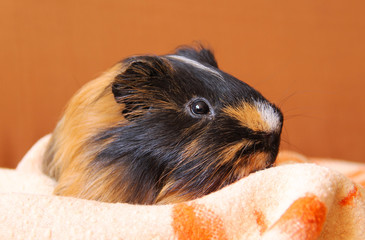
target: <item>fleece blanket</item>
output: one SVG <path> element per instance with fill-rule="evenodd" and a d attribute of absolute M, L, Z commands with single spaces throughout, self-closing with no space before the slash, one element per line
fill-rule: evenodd
<path fill-rule="evenodd" d="M 40 171 L 40 160 L 50 136 L 46 136 L 37 142 L 19 164 L 16 170 L 0 169 L 0 239 L 180 239 L 261 239 L 280 240 L 289 239 L 294 240 L 335 239 L 365 239 L 365 165 L 329 159 L 309 159 L 299 154 L 291 152 L 281 152 L 276 167 L 256 172 L 243 179 L 216 192 L 195 200 L 176 204 L 153 206 L 125 204 L 121 203 L 113 204 L 51 195 L 55 182 Z"/>

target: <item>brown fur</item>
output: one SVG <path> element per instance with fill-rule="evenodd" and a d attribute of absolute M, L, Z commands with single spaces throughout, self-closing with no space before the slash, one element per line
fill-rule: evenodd
<path fill-rule="evenodd" d="M 102 174 L 94 177 L 90 185 L 90 170 L 88 166 L 95 154 L 103 148 L 102 144 L 98 148 L 85 150 L 85 146 L 90 138 L 96 134 L 102 129 L 121 123 L 123 120 L 120 113 L 122 109 L 115 101 L 110 89 L 110 85 L 115 76 L 122 71 L 122 65 L 118 64 L 100 77 L 85 85 L 70 101 L 62 119 L 58 124 L 53 134 L 47 149 L 43 166 L 44 171 L 56 179 L 59 183 L 55 190 L 55 194 L 69 196 L 75 196 L 85 198 L 91 198 L 91 195 L 97 195 L 96 199 L 105 200 L 109 197 L 100 198 L 105 195 L 105 193 L 111 179 L 109 173 L 113 170 L 109 169 L 105 169 Z M 88 191 L 80 191 L 89 183 Z"/>
<path fill-rule="evenodd" d="M 253 172 L 269 166 L 276 158 L 275 147 L 269 155 L 266 148 L 255 150 L 256 144 L 263 143 L 248 138 L 240 137 L 227 144 L 213 146 L 222 139 L 209 139 L 210 129 L 216 126 L 213 121 L 215 116 L 203 116 L 200 120 L 189 115 L 189 100 L 200 96 L 189 97 L 183 107 L 177 103 L 180 99 L 172 100 L 174 96 L 185 97 L 191 93 L 184 92 L 177 81 L 170 81 L 165 92 L 153 87 L 157 78 L 157 87 L 164 78 L 173 79 L 174 69 L 166 57 L 155 58 L 148 56 L 135 61 L 134 57 L 127 61 L 117 64 L 103 75 L 87 84 L 71 99 L 49 142 L 43 164 L 43 171 L 58 181 L 54 193 L 58 195 L 70 196 L 107 202 L 122 202 L 152 204 L 160 204 L 181 202 L 199 197 L 221 188 Z M 170 125 L 181 124 L 182 128 L 176 127 L 177 131 L 181 131 L 179 136 L 171 139 L 174 145 L 169 145 L 170 138 L 161 145 L 161 152 L 166 148 L 179 150 L 178 162 L 170 158 L 168 163 L 151 158 L 134 160 L 125 159 L 118 149 L 127 145 L 119 145 L 119 139 L 115 132 L 107 136 L 100 137 L 100 133 L 108 134 L 115 129 L 122 129 L 146 114 L 157 113 L 175 113 L 184 120 L 175 119 Z M 261 134 L 270 134 L 270 129 L 254 105 L 244 102 L 239 102 L 233 106 L 227 105 L 221 109 L 221 117 L 235 120 L 245 129 Z M 143 166 L 156 167 L 156 174 L 150 179 L 143 179 L 150 182 L 148 189 L 143 188 L 145 182 L 141 182 L 145 173 L 151 170 Z M 149 126 L 142 126 L 143 133 L 161 121 L 159 117 L 156 122 L 152 121 Z M 101 157 L 105 152 L 109 153 L 116 150 L 116 156 Z M 154 131 L 155 135 L 165 139 L 168 134 Z M 142 163 L 134 175 L 130 171 L 132 167 Z M 222 129 L 213 128 L 219 135 Z M 211 57 L 210 53 L 205 52 L 206 58 Z M 229 131 L 241 131 L 239 127 Z M 190 121 L 187 128 L 184 121 Z M 223 132 L 230 125 L 225 125 Z M 158 174 L 158 179 L 151 179 Z M 254 152 L 246 153 L 246 149 Z M 149 141 L 155 141 L 143 136 Z M 165 155 L 170 154 L 166 150 Z M 99 155 L 100 159 L 95 160 Z"/>

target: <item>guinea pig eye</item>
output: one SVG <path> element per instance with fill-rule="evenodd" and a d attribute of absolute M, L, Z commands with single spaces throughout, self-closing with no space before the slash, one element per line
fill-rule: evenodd
<path fill-rule="evenodd" d="M 198 100 L 195 100 L 191 103 L 190 108 L 191 112 L 195 115 L 205 115 L 210 113 L 210 108 L 208 104 L 205 100 L 201 99 L 196 99 Z"/>

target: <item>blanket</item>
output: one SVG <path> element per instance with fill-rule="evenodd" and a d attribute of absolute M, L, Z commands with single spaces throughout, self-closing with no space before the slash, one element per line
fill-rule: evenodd
<path fill-rule="evenodd" d="M 355 163 L 330 159 L 310 159 L 297 153 L 284 151 L 280 153 L 275 167 L 256 172 L 220 190 L 195 200 L 176 204 L 164 205 L 135 205 L 120 203 L 106 203 L 69 197 L 55 196 L 51 194 L 56 183 L 40 171 L 40 162 L 45 146 L 49 139 L 48 135 L 37 142 L 21 161 L 16 169 L 0 169 L 0 239 L 179 239 L 269 239 L 280 240 L 289 239 L 294 240 L 335 239 L 365 239 L 365 164 Z"/>

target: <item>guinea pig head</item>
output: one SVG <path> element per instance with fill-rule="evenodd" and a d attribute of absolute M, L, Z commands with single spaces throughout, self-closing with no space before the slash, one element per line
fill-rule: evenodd
<path fill-rule="evenodd" d="M 268 101 L 257 91 L 247 84 L 220 70 L 212 52 L 206 49 L 180 48 L 174 54 L 159 56 L 139 56 L 126 59 L 122 62 L 120 71 L 103 90 L 103 94 L 112 94 L 115 106 L 120 115 L 120 120 L 111 126 L 104 126 L 84 142 L 83 149 L 98 149 L 85 166 L 85 188 L 79 196 L 109 202 L 123 202 L 143 204 L 158 204 L 179 202 L 200 197 L 217 190 L 251 173 L 271 166 L 274 162 L 278 152 L 283 121 L 283 115 L 277 107 Z M 88 175 L 93 179 L 91 184 L 87 182 Z"/>

